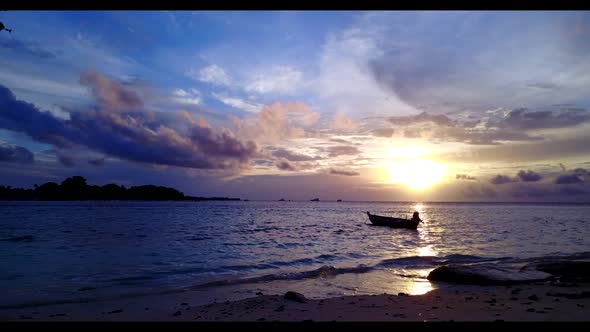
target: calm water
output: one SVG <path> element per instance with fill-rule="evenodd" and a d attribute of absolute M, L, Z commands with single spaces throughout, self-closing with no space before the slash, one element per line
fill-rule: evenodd
<path fill-rule="evenodd" d="M 36 303 L 105 299 L 163 292 L 193 292 L 200 302 L 248 297 L 259 291 L 281 294 L 288 290 L 296 290 L 310 297 L 407 292 L 419 295 L 437 286 L 425 280 L 429 271 L 445 263 L 576 254 L 590 251 L 590 205 L 433 204 L 324 202 L 0 202 L 0 239 L 31 235 L 32 241 L 0 241 L 0 307 L 6 307 Z M 425 223 L 420 225 L 417 231 L 370 226 L 365 211 L 388 215 L 407 216 L 417 209 Z"/>

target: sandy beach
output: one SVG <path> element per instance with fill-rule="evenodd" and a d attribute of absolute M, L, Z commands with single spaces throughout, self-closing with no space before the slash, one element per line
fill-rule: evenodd
<path fill-rule="evenodd" d="M 390 294 L 336 297 L 324 299 L 288 298 L 284 295 L 259 295 L 241 300 L 211 303 L 206 305 L 192 306 L 189 293 L 152 296 L 122 300 L 90 303 L 67 304 L 0 310 L 2 321 L 254 321 L 441 321 L 590 321 L 590 284 L 563 284 L 538 283 L 525 285 L 507 286 L 458 286 L 439 288 L 422 295 Z"/>

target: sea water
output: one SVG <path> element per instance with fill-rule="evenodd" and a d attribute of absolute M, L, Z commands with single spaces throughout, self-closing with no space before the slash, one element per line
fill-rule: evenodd
<path fill-rule="evenodd" d="M 0 202 L 0 309 L 58 303 L 97 301 L 174 292 L 194 295 L 196 303 L 249 297 L 260 291 L 266 294 L 281 294 L 291 289 L 312 298 L 360 294 L 405 293 L 420 294 L 441 286 L 425 279 L 431 270 L 443 264 L 506 260 L 524 260 L 550 256 L 590 257 L 590 205 L 552 204 L 441 203 L 215 201 L 199 202 L 135 202 L 104 201 L 100 202 Z M 423 221 L 416 230 L 371 226 L 365 211 L 383 215 L 411 217 L 412 212 L 419 211 Z"/>

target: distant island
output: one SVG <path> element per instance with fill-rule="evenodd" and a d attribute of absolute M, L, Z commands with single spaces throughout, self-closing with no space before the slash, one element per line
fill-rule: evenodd
<path fill-rule="evenodd" d="M 81 176 L 73 176 L 66 179 L 59 184 L 55 182 L 48 182 L 39 186 L 35 184 L 33 189 L 12 188 L 9 186 L 0 186 L 0 200 L 16 200 L 75 201 L 100 200 L 118 200 L 171 201 L 240 201 L 240 198 L 216 197 L 200 197 L 186 196 L 181 192 L 175 189 L 161 186 L 149 185 L 134 186 L 127 188 L 125 186 L 112 183 L 107 184 L 103 186 L 92 185 L 88 185 L 85 178 Z"/>

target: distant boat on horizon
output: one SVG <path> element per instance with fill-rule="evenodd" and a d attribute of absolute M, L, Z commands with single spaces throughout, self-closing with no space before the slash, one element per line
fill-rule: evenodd
<path fill-rule="evenodd" d="M 282 198 L 277 201 L 286 201 L 284 200 L 286 199 Z"/>
<path fill-rule="evenodd" d="M 337 202 L 342 202 L 342 199 L 338 199 Z"/>
<path fill-rule="evenodd" d="M 311 200 L 309 201 L 320 201 L 320 199 L 319 198 L 315 198 Z"/>

